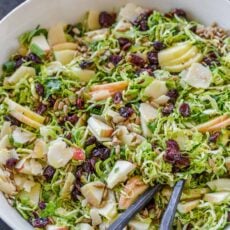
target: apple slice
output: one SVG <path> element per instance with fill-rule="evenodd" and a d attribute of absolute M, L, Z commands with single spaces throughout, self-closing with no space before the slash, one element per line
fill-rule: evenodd
<path fill-rule="evenodd" d="M 215 118 L 212 120 L 199 125 L 195 127 L 198 131 L 203 132 L 207 132 L 211 126 L 213 126 L 226 120 L 227 118 L 228 120 L 228 116 L 229 115 L 225 114 L 220 116 L 216 118 Z"/>
<path fill-rule="evenodd" d="M 155 80 L 149 85 L 148 85 L 144 91 L 144 96 L 149 97 L 155 99 L 159 98 L 160 96 L 165 95 L 168 91 L 168 87 L 167 89 L 166 82 L 164 81 L 159 80 Z"/>
<path fill-rule="evenodd" d="M 128 82 L 126 81 L 119 81 L 121 82 L 117 82 L 105 84 L 99 85 L 95 85 L 91 87 L 91 91 L 95 91 L 106 90 L 113 92 L 117 92 L 125 90 L 128 86 Z"/>
<path fill-rule="evenodd" d="M 12 133 L 12 137 L 15 143 L 21 144 L 25 144 L 31 142 L 36 138 L 35 134 L 32 133 L 28 131 L 22 130 L 21 128 L 17 127 Z"/>
<path fill-rule="evenodd" d="M 150 226 L 151 222 L 147 221 L 149 222 L 143 221 L 145 220 L 142 221 L 134 219 L 132 220 L 128 223 L 128 225 L 131 229 L 138 230 L 149 230 L 150 228 Z"/>
<path fill-rule="evenodd" d="M 99 208 L 97 208 L 98 211 L 100 215 L 101 215 L 107 219 L 110 220 L 114 219 L 114 218 L 117 214 L 118 213 L 117 210 L 117 204 L 113 191 L 109 190 L 108 193 L 108 198 L 104 206 L 105 207 Z"/>
<path fill-rule="evenodd" d="M 92 131 L 95 135 L 96 133 L 96 136 L 104 138 L 111 137 L 111 136 L 113 132 L 113 128 L 108 125 L 102 121 L 94 117 L 90 117 L 88 120 L 88 126 L 91 132 Z"/>
<path fill-rule="evenodd" d="M 46 228 L 46 230 L 69 230 L 69 228 L 64 226 L 51 225 L 47 225 Z"/>
<path fill-rule="evenodd" d="M 171 65 L 176 65 L 180 64 L 185 63 L 197 55 L 198 51 L 197 47 L 193 46 L 190 49 L 181 56 L 176 59 L 172 59 L 171 61 L 167 62 L 167 65 L 173 66 Z"/>
<path fill-rule="evenodd" d="M 15 168 L 18 169 L 18 172 L 29 175 L 33 175 L 36 176 L 41 175 L 43 171 L 42 166 L 39 162 L 34 159 L 30 159 L 25 158 L 21 159 L 16 165 Z"/>
<path fill-rule="evenodd" d="M 230 198 L 230 192 L 217 192 L 215 193 L 209 193 L 205 194 L 203 199 L 206 201 L 210 202 L 211 203 L 219 204 L 225 201 Z"/>
<path fill-rule="evenodd" d="M 56 61 L 60 62 L 61 64 L 66 65 L 70 63 L 74 58 L 76 55 L 76 51 L 72 50 L 63 50 L 59 51 L 55 51 L 54 54 Z"/>
<path fill-rule="evenodd" d="M 229 172 L 230 170 L 230 157 L 226 157 L 225 160 L 225 164 Z"/>
<path fill-rule="evenodd" d="M 147 185 L 142 181 L 140 177 L 136 176 L 130 178 L 127 182 L 124 189 L 121 193 L 121 195 L 119 201 L 119 208 L 122 209 L 126 209 L 148 188 L 148 185 Z"/>
<path fill-rule="evenodd" d="M 134 170 L 136 166 L 130 162 L 129 161 L 119 160 L 115 163 L 115 164 L 112 170 L 109 174 L 107 180 L 107 182 L 108 188 L 112 189 L 113 188 L 118 184 L 122 182 L 126 181 L 127 178 L 129 173 Z"/>
<path fill-rule="evenodd" d="M 50 45 L 51 46 L 61 43 L 67 42 L 66 36 L 64 30 L 65 25 L 61 23 L 58 24 L 50 28 L 48 32 L 48 41 Z"/>
<path fill-rule="evenodd" d="M 185 214 L 189 212 L 195 208 L 199 205 L 200 200 L 192 200 L 194 201 L 190 201 L 185 203 L 179 203 L 177 207 L 177 209 L 180 213 Z"/>
<path fill-rule="evenodd" d="M 201 198 L 202 196 L 210 191 L 208 188 L 197 188 L 193 189 L 188 189 L 183 191 L 182 193 L 181 200 L 188 200 Z"/>
<path fill-rule="evenodd" d="M 81 223 L 76 226 L 78 228 L 76 229 L 83 230 L 94 230 L 94 228 L 90 225 L 86 223 Z"/>
<path fill-rule="evenodd" d="M 75 79 L 79 79 L 80 82 L 84 82 L 86 83 L 90 81 L 95 75 L 95 71 L 94 70 L 82 69 L 77 67 L 73 67 L 69 70 L 71 71 L 71 76 L 75 75 L 74 76 L 73 78 Z"/>
<path fill-rule="evenodd" d="M 125 118 L 121 116 L 120 115 L 119 113 L 111 109 L 108 109 L 105 114 L 105 119 L 106 117 L 108 118 L 109 116 L 109 120 L 110 120 L 114 121 L 112 122 L 116 124 L 121 122 L 126 120 L 125 119 Z"/>
<path fill-rule="evenodd" d="M 106 188 L 105 184 L 99 181 L 95 181 L 87 184 L 82 187 L 81 186 L 81 191 L 82 195 L 86 198 L 87 202 L 94 206 L 99 208 L 103 198 L 104 193 Z"/>
<path fill-rule="evenodd" d="M 5 98 L 4 102 L 8 105 L 9 109 L 9 110 L 11 114 L 12 115 L 16 113 L 20 113 L 23 116 L 25 116 L 37 122 L 42 124 L 44 122 L 45 118 L 36 113 L 25 107 L 24 107 L 8 98 Z M 17 118 L 16 116 L 15 118 Z"/>
<path fill-rule="evenodd" d="M 194 63 L 196 63 L 202 60 L 203 56 L 201 53 L 199 53 L 191 59 L 184 63 L 176 65 L 169 66 L 165 66 L 161 67 L 168 71 L 171 72 L 176 73 L 181 72 L 181 71 L 186 69 L 192 65 Z"/>
<path fill-rule="evenodd" d="M 163 50 L 158 53 L 158 58 L 160 66 L 163 67 L 169 65 L 169 64 L 172 60 L 176 60 L 176 59 L 181 57 L 182 56 L 192 47 L 191 43 L 187 42 L 182 42 L 184 43 L 179 43 L 175 45 L 174 46 Z"/>
<path fill-rule="evenodd" d="M 90 10 L 88 14 L 87 23 L 88 29 L 91 30 L 96 30 L 100 28 L 99 19 L 100 12 L 95 10 Z"/>
<path fill-rule="evenodd" d="M 46 52 L 50 51 L 50 47 L 47 40 L 45 36 L 41 34 L 41 35 L 36 36 L 32 38 L 30 45 L 35 45 L 39 48 L 46 53 Z"/>
<path fill-rule="evenodd" d="M 75 52 L 78 46 L 76 43 L 70 42 L 64 42 L 66 43 L 62 43 L 54 45 L 53 48 L 54 51 L 71 50 L 75 50 Z"/>
<path fill-rule="evenodd" d="M 197 63 L 193 63 L 189 69 L 187 73 L 184 78 L 184 81 L 191 86 L 197 88 L 201 88 L 206 89 L 210 86 L 212 79 L 212 74 L 209 68 L 202 65 L 203 64 Z"/>
<path fill-rule="evenodd" d="M 31 67 L 23 66 L 19 67 L 10 77 L 5 78 L 4 83 L 4 85 L 9 85 L 7 84 L 13 85 L 17 83 L 22 79 L 29 78 L 27 77 L 32 77 L 36 75 L 35 69 Z"/>
<path fill-rule="evenodd" d="M 230 192 L 230 179 L 228 178 L 219 178 L 221 179 L 217 179 L 209 182 L 207 184 L 210 188 L 211 190 L 216 191 L 226 191 Z"/>
<path fill-rule="evenodd" d="M 154 102 L 158 104 L 158 105 L 162 105 L 166 104 L 169 100 L 171 98 L 167 97 L 169 96 L 163 95 L 154 100 Z"/>

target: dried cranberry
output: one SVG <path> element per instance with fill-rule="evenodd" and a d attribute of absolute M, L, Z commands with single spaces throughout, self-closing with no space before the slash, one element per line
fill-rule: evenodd
<path fill-rule="evenodd" d="M 162 110 L 162 114 L 166 116 L 170 115 L 173 111 L 174 109 L 174 105 L 171 103 L 169 103 L 165 105 Z"/>
<path fill-rule="evenodd" d="M 138 74 L 136 75 L 139 75 L 145 72 L 147 72 L 148 75 L 153 76 L 153 71 L 157 69 L 159 67 L 157 66 L 158 67 L 154 66 L 147 66 L 149 67 L 145 68 L 138 69 L 136 73 Z"/>
<path fill-rule="evenodd" d="M 227 221 L 230 222 L 230 210 L 228 213 Z"/>
<path fill-rule="evenodd" d="M 47 106 L 45 104 L 41 103 L 40 103 L 36 109 L 36 113 L 40 114 L 41 115 L 45 113 L 47 109 Z"/>
<path fill-rule="evenodd" d="M 40 96 L 44 96 L 45 90 L 43 85 L 39 83 L 36 83 L 35 86 L 36 93 Z"/>
<path fill-rule="evenodd" d="M 46 207 L 46 203 L 42 201 L 41 202 L 40 201 L 38 205 L 41 210 L 45 209 Z"/>
<path fill-rule="evenodd" d="M 53 107 L 56 101 L 55 99 L 50 96 L 48 99 L 49 105 L 49 107 Z"/>
<path fill-rule="evenodd" d="M 112 55 L 109 57 L 109 61 L 112 63 L 114 63 L 112 64 L 116 66 L 122 59 L 122 57 L 118 55 Z"/>
<path fill-rule="evenodd" d="M 179 95 L 177 90 L 176 89 L 172 89 L 168 91 L 166 95 L 167 96 L 169 97 L 169 102 L 174 103 L 175 103 Z"/>
<path fill-rule="evenodd" d="M 122 93 L 121 92 L 117 92 L 117 94 L 116 92 L 113 98 L 113 102 L 116 104 L 119 104 L 122 100 Z"/>
<path fill-rule="evenodd" d="M 153 51 L 151 51 L 147 53 L 147 57 L 150 64 L 154 65 L 158 65 L 158 53 Z"/>
<path fill-rule="evenodd" d="M 159 41 L 155 41 L 154 43 L 153 41 L 153 46 L 156 51 L 159 51 L 165 48 L 165 46 L 163 42 Z"/>
<path fill-rule="evenodd" d="M 19 68 L 23 63 L 27 62 L 27 57 L 25 57 L 21 55 L 16 55 L 16 57 L 15 55 L 13 59 L 15 62 L 15 68 Z"/>
<path fill-rule="evenodd" d="M 186 167 L 188 167 L 190 164 L 189 158 L 186 156 L 182 156 L 181 152 L 180 151 L 178 143 L 174 140 L 171 139 L 166 142 L 166 147 L 167 145 L 166 151 L 164 156 L 164 160 L 172 164 L 177 168 Z"/>
<path fill-rule="evenodd" d="M 148 19 L 149 17 L 152 13 L 152 11 L 150 10 L 148 11 L 147 11 L 139 15 L 135 20 L 133 24 L 138 27 L 140 31 L 145 31 L 149 29 L 148 23 Z"/>
<path fill-rule="evenodd" d="M 81 183 L 78 181 L 76 181 L 74 185 L 73 189 L 71 193 L 71 196 L 72 200 L 77 201 L 78 200 L 78 196 L 82 195 L 81 194 Z"/>
<path fill-rule="evenodd" d="M 104 11 L 100 13 L 99 18 L 99 23 L 101 26 L 106 28 L 112 26 L 115 21 L 116 17 L 116 15 L 115 14 L 111 14 L 107 12 Z"/>
<path fill-rule="evenodd" d="M 84 171 L 82 166 L 79 166 L 76 171 L 76 175 L 75 173 L 77 179 L 80 179 Z"/>
<path fill-rule="evenodd" d="M 97 148 L 97 147 L 93 149 L 91 155 L 92 157 L 99 158 L 102 160 L 106 160 L 110 155 L 110 149 L 109 149 L 106 147 L 101 147 Z"/>
<path fill-rule="evenodd" d="M 8 115 L 4 116 L 4 118 L 5 120 L 10 122 L 12 124 L 10 125 L 20 126 L 21 124 L 22 123 L 10 115 Z"/>
<path fill-rule="evenodd" d="M 50 166 L 47 166 L 44 170 L 43 175 L 47 181 L 51 181 L 54 175 L 56 170 L 55 171 L 55 167 L 54 169 L 53 167 L 49 165 Z"/>
<path fill-rule="evenodd" d="M 140 56 L 135 54 L 131 54 L 130 58 L 130 62 L 134 65 L 139 67 L 143 67 L 145 64 L 145 60 L 141 57 Z"/>
<path fill-rule="evenodd" d="M 184 117 L 186 117 L 190 116 L 191 111 L 190 108 L 189 104 L 187 103 L 182 103 L 180 106 L 179 110 L 181 115 Z"/>
<path fill-rule="evenodd" d="M 16 164 L 17 164 L 18 160 L 15 158 L 11 158 L 7 160 L 6 163 L 6 168 L 10 169 L 14 169 Z"/>
<path fill-rule="evenodd" d="M 92 136 L 88 138 L 85 143 L 85 147 L 95 144 L 97 141 L 96 137 Z"/>
<path fill-rule="evenodd" d="M 127 38 L 120 37 L 119 39 L 118 37 L 118 42 L 122 50 L 126 51 L 132 46 L 132 42 Z"/>
<path fill-rule="evenodd" d="M 182 17 L 186 18 L 186 13 L 183 9 L 179 9 L 177 8 L 173 10 L 168 13 L 165 14 L 166 17 L 171 18 L 176 15 L 180 17 Z"/>
<path fill-rule="evenodd" d="M 75 125 L 79 119 L 77 115 L 75 114 L 67 116 L 65 120 L 68 121 L 73 125 Z"/>
<path fill-rule="evenodd" d="M 221 133 L 220 132 L 216 132 L 212 134 L 209 138 L 209 142 L 216 143 L 218 138 L 219 137 Z"/>
<path fill-rule="evenodd" d="M 127 119 L 127 118 L 131 117 L 134 112 L 132 108 L 128 106 L 124 106 L 126 107 L 121 107 L 119 111 L 119 114 L 123 117 Z"/>
<path fill-rule="evenodd" d="M 72 135 L 71 132 L 68 132 L 65 136 L 66 139 L 71 140 L 72 139 Z"/>
<path fill-rule="evenodd" d="M 94 62 L 93 61 L 89 61 L 83 60 L 85 61 L 82 61 L 79 65 L 81 69 L 86 69 L 92 67 L 92 66 Z"/>
<path fill-rule="evenodd" d="M 85 105 L 84 99 L 79 97 L 78 99 L 77 97 L 76 103 L 76 107 L 79 109 L 83 109 L 84 107 L 84 103 Z"/>
<path fill-rule="evenodd" d="M 206 57 L 203 58 L 202 62 L 207 65 L 210 66 L 215 65 L 213 64 L 219 65 L 220 63 L 218 60 L 218 59 L 217 55 L 213 52 L 209 52 Z"/>
<path fill-rule="evenodd" d="M 42 62 L 40 58 L 41 57 L 39 57 L 35 54 L 33 53 L 29 53 L 31 54 L 27 54 L 29 55 L 27 56 L 29 60 L 30 61 L 36 64 L 41 64 Z"/>
<path fill-rule="evenodd" d="M 95 165 L 93 164 L 97 162 L 96 161 L 89 159 L 85 161 L 82 166 L 84 172 L 89 173 L 87 174 L 92 173 L 93 173 L 95 169 L 94 167 Z"/>
<path fill-rule="evenodd" d="M 37 219 L 33 219 L 31 222 L 32 226 L 35 228 L 43 228 L 47 226 L 47 225 L 51 223 L 50 222 L 49 218 L 35 218 Z"/>

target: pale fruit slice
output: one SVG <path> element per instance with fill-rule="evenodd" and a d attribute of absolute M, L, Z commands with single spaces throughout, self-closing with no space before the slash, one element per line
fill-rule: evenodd
<path fill-rule="evenodd" d="M 69 193 L 70 194 L 73 187 L 74 182 L 75 180 L 75 176 L 70 172 L 68 172 L 65 178 L 65 182 L 64 185 L 61 190 L 60 195 L 61 198 L 65 198 L 68 197 Z"/>
<path fill-rule="evenodd" d="M 163 95 L 158 98 L 153 101 L 159 105 L 163 105 L 166 104 L 169 100 L 171 98 L 167 97 L 169 96 Z"/>
<path fill-rule="evenodd" d="M 76 51 L 72 50 L 63 50 L 59 51 L 55 51 L 54 54 L 56 61 L 60 62 L 61 64 L 66 65 L 70 63 L 74 58 L 76 54 Z"/>
<path fill-rule="evenodd" d="M 67 147 L 66 143 L 62 140 L 60 139 L 58 139 L 52 142 L 51 143 L 48 149 L 48 155 L 47 153 L 48 161 L 49 165 L 53 166 L 55 168 L 59 168 L 63 167 L 72 159 L 73 155 L 74 152 L 72 148 Z"/>
<path fill-rule="evenodd" d="M 131 220 L 128 224 L 129 227 L 134 230 L 149 230 L 150 228 L 150 224 L 152 224 L 148 221 L 149 222 L 143 221 L 142 221 L 134 219 L 135 220 Z"/>
<path fill-rule="evenodd" d="M 90 211 L 90 216 L 92 221 L 92 225 L 95 226 L 96 226 L 102 223 L 102 219 L 97 209 L 95 208 L 91 208 Z"/>
<path fill-rule="evenodd" d="M 228 127 L 229 125 L 230 127 L 230 118 L 227 119 L 218 124 L 216 124 L 212 126 L 207 130 L 210 132 L 219 131 L 220 130 Z"/>
<path fill-rule="evenodd" d="M 31 67 L 22 66 L 20 67 L 9 77 L 5 78 L 4 83 L 4 85 L 8 85 L 8 84 L 12 85 L 17 83 L 22 79 L 29 78 L 27 77 L 32 77 L 36 75 L 35 69 Z"/>
<path fill-rule="evenodd" d="M 42 124 L 44 122 L 45 118 L 36 113 L 25 107 L 24 107 L 8 98 L 5 98 L 4 102 L 8 105 L 10 113 L 12 112 L 16 112 L 20 113 L 37 122 Z"/>
<path fill-rule="evenodd" d="M 11 125 L 11 123 L 7 121 L 5 121 L 2 126 L 1 129 L 0 134 L 0 138 L 2 138 L 7 135 L 11 134 L 12 130 Z"/>
<path fill-rule="evenodd" d="M 131 23 L 124 20 L 120 20 L 117 24 L 114 29 L 114 31 L 119 32 L 124 32 L 128 30 L 132 27 L 132 24 Z"/>
<path fill-rule="evenodd" d="M 158 114 L 158 111 L 153 107 L 150 104 L 146 103 L 141 103 L 139 109 L 141 117 L 141 125 L 143 133 L 144 136 L 147 137 L 151 136 L 151 132 L 148 127 L 148 123 L 156 118 Z"/>
<path fill-rule="evenodd" d="M 119 13 L 118 18 L 119 19 L 125 19 L 125 20 L 133 22 L 140 14 L 145 12 L 145 9 L 142 8 L 138 6 L 133 3 L 128 3 L 122 8 L 121 9 Z"/>
<path fill-rule="evenodd" d="M 207 132 L 209 129 L 211 127 L 224 121 L 228 118 L 228 115 L 225 114 L 220 116 L 216 118 L 215 118 L 210 121 L 204 123 L 197 126 L 196 127 L 197 130 L 201 132 Z"/>
<path fill-rule="evenodd" d="M 71 50 L 76 50 L 78 46 L 76 43 L 70 42 L 64 42 L 66 43 L 62 43 L 54 45 L 53 48 L 54 51 Z"/>
<path fill-rule="evenodd" d="M 35 142 L 35 143 L 32 155 L 30 156 L 33 158 L 41 159 L 42 158 L 47 154 L 48 150 L 47 146 L 46 145 L 45 141 L 44 141 L 41 139 L 37 139 Z"/>
<path fill-rule="evenodd" d="M 210 191 L 208 188 L 197 188 L 193 189 L 188 189 L 183 191 L 182 193 L 181 200 L 188 200 L 201 198 L 202 196 Z"/>
<path fill-rule="evenodd" d="M 95 10 L 90 10 L 88 14 L 87 23 L 88 29 L 91 30 L 96 30 L 100 28 L 99 19 L 100 12 Z"/>
<path fill-rule="evenodd" d="M 77 229 L 82 230 L 94 230 L 94 228 L 90 225 L 86 223 L 81 223 L 77 225 Z"/>
<path fill-rule="evenodd" d="M 9 140 L 9 135 L 6 135 L 0 139 L 0 149 L 6 149 L 11 147 L 10 138 Z"/>
<path fill-rule="evenodd" d="M 187 42 L 182 42 L 184 43 L 179 43 L 175 45 L 174 46 L 163 50 L 158 53 L 158 58 L 160 66 L 163 67 L 169 65 L 169 63 L 173 60 L 177 60 L 175 59 L 179 58 L 187 52 L 192 47 L 191 43 Z"/>
<path fill-rule="evenodd" d="M 23 191 L 30 192 L 32 188 L 33 186 L 34 188 L 35 182 L 33 181 L 33 177 L 32 180 L 30 177 L 30 179 L 28 178 L 24 175 L 20 174 L 16 174 L 14 177 L 14 179 L 16 186 L 18 190 L 25 190 Z"/>
<path fill-rule="evenodd" d="M 121 116 L 120 115 L 119 113 L 111 109 L 108 109 L 105 114 L 106 119 L 107 117 L 111 120 L 116 124 L 121 122 L 125 120 L 125 118 Z"/>
<path fill-rule="evenodd" d="M 34 159 L 28 159 L 24 158 L 18 162 L 15 167 L 19 172 L 24 174 L 37 176 L 42 174 L 43 171 L 42 166 L 39 162 Z"/>
<path fill-rule="evenodd" d="M 124 90 L 128 87 L 128 82 L 126 81 L 119 81 L 121 82 L 117 82 L 105 84 L 99 85 L 95 85 L 91 87 L 91 91 L 107 90 L 113 92 L 118 92 Z"/>
<path fill-rule="evenodd" d="M 119 209 L 126 209 L 148 188 L 148 185 L 147 185 L 142 181 L 140 177 L 136 176 L 134 176 L 128 180 L 125 186 L 123 192 L 122 190 L 121 195 L 119 201 Z"/>
<path fill-rule="evenodd" d="M 160 96 L 165 95 L 168 91 L 168 87 L 167 89 L 166 82 L 164 81 L 159 80 L 155 80 L 149 85 L 148 85 L 144 91 L 144 96 L 149 97 L 155 99 L 159 98 Z"/>
<path fill-rule="evenodd" d="M 198 205 L 200 201 L 201 200 L 192 200 L 194 201 L 190 201 L 185 203 L 179 203 L 177 207 L 177 209 L 179 212 L 184 214 L 189 212 L 198 206 Z"/>
<path fill-rule="evenodd" d="M 66 36 L 64 30 L 65 25 L 61 23 L 58 24 L 50 28 L 48 32 L 48 41 L 50 46 L 51 46 L 61 43 L 67 42 Z"/>
<path fill-rule="evenodd" d="M 103 28 L 103 29 L 96 30 L 85 33 L 85 36 L 86 34 L 88 40 L 91 41 L 98 41 L 105 40 L 108 34 L 109 30 L 107 28 Z"/>
<path fill-rule="evenodd" d="M 193 63 L 189 69 L 187 73 L 184 78 L 184 81 L 191 86 L 197 88 L 201 88 L 206 89 L 210 86 L 212 79 L 212 74 L 209 68 L 202 65 L 203 64 L 197 63 Z"/>
<path fill-rule="evenodd" d="M 108 125 L 102 121 L 94 117 L 90 117 L 88 121 L 88 125 L 91 131 L 95 134 L 96 134 L 96 136 L 104 138 L 108 137 L 112 137 L 111 136 L 113 132 L 113 128 Z"/>
<path fill-rule="evenodd" d="M 46 230 L 69 230 L 69 228 L 64 226 L 51 225 L 47 225 L 46 228 Z"/>
<path fill-rule="evenodd" d="M 230 193 L 230 179 L 228 178 L 219 178 L 221 179 L 217 179 L 209 182 L 207 184 L 210 188 L 211 190 L 216 191 L 229 191 Z"/>
<path fill-rule="evenodd" d="M 29 199 L 30 204 L 33 206 L 37 206 L 39 202 L 40 195 L 41 189 L 41 185 L 38 183 L 36 183 L 32 188 L 30 192 L 27 193 L 27 195 Z"/>
<path fill-rule="evenodd" d="M 36 136 L 32 133 L 28 131 L 22 130 L 21 128 L 17 127 L 12 133 L 12 137 L 15 143 L 21 144 L 25 144 L 34 140 Z"/>
<path fill-rule="evenodd" d="M 98 91 L 94 91 L 90 93 L 91 98 L 93 101 L 97 101 L 104 100 L 112 96 L 113 94 L 114 96 L 114 93 L 109 91 L 110 90 L 100 90 Z"/>
<path fill-rule="evenodd" d="M 74 79 L 76 76 L 77 80 L 78 78 L 80 82 L 89 82 L 95 75 L 95 71 L 86 69 L 82 69 L 77 67 L 72 67 L 71 70 L 71 75 L 75 74 L 74 75 Z"/>
<path fill-rule="evenodd" d="M 176 59 L 170 60 L 172 61 L 167 62 L 167 65 L 176 65 L 180 64 L 185 63 L 197 55 L 198 51 L 197 47 L 194 46 L 192 47 L 185 53 L 181 56 Z"/>
<path fill-rule="evenodd" d="M 225 164 L 229 172 L 230 170 L 230 157 L 226 157 L 228 158 L 225 158 Z"/>
<path fill-rule="evenodd" d="M 205 194 L 203 199 L 206 201 L 217 204 L 219 204 L 230 198 L 230 192 L 217 192 L 215 193 L 209 193 Z"/>
<path fill-rule="evenodd" d="M 35 45 L 43 51 L 46 52 L 50 51 L 50 47 L 47 40 L 45 36 L 41 34 L 41 35 L 36 36 L 32 38 L 30 45 Z"/>
<path fill-rule="evenodd" d="M 11 195 L 15 194 L 16 190 L 16 188 L 12 181 L 11 181 L 10 177 L 10 173 L 6 171 L 2 168 L 0 166 L 0 191 L 5 192 L 3 193 Z"/>
<path fill-rule="evenodd" d="M 168 66 L 164 66 L 163 68 L 168 71 L 170 72 L 177 73 L 182 71 L 183 70 L 184 70 L 189 67 L 194 63 L 196 63 L 202 60 L 203 56 L 201 53 L 199 53 L 191 59 L 185 63 L 176 65 Z"/>
<path fill-rule="evenodd" d="M 106 187 L 105 184 L 99 181 L 95 181 L 87 184 L 82 187 L 81 186 L 81 191 L 82 195 L 86 198 L 87 202 L 94 206 L 95 207 L 100 207 Z"/>
<path fill-rule="evenodd" d="M 135 169 L 135 165 L 128 161 L 120 160 L 116 162 L 112 170 L 109 174 L 107 180 L 107 182 L 108 188 L 112 189 L 113 188 L 118 184 L 122 182 L 126 181 L 127 178 L 129 173 L 133 171 Z"/>
<path fill-rule="evenodd" d="M 18 159 L 18 155 L 16 151 L 13 149 L 10 150 L 5 148 L 4 149 L 0 149 L 0 165 L 5 165 L 8 159 L 13 158 Z"/>
<path fill-rule="evenodd" d="M 104 207 L 100 208 L 97 209 L 100 215 L 101 215 L 106 218 L 106 219 L 111 220 L 116 216 L 118 212 L 117 209 L 117 204 L 114 193 L 112 192 L 114 191 L 109 190 L 108 193 L 108 198 L 106 202 Z"/>

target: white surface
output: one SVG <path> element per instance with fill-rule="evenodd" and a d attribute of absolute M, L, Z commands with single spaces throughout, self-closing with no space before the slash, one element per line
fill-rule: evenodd
<path fill-rule="evenodd" d="M 90 9 L 111 10 L 116 9 L 128 2 L 140 3 L 141 6 L 153 8 L 160 10 L 167 11 L 173 8 L 181 8 L 185 10 L 194 18 L 207 25 L 213 22 L 217 22 L 226 29 L 230 29 L 230 4 L 228 0 L 150 0 L 75 0 L 28 0 L 0 22 L 0 44 L 1 50 L 0 63 L 3 63 L 11 52 L 17 47 L 17 37 L 22 33 L 33 28 L 39 24 L 48 27 L 58 22 L 65 22 L 70 23 L 77 22 L 84 14 L 84 13 Z M 32 229 L 19 215 L 16 211 L 9 206 L 1 193 L 0 195 L 0 217 L 8 223 L 14 230 L 27 230 Z"/>

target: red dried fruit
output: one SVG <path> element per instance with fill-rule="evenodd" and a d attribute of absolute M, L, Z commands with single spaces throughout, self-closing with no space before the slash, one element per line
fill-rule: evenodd
<path fill-rule="evenodd" d="M 119 114 L 123 117 L 127 119 L 127 118 L 131 117 L 134 112 L 132 108 L 128 106 L 124 106 L 126 107 L 121 107 L 119 111 Z"/>
<path fill-rule="evenodd" d="M 120 47 L 123 51 L 127 51 L 132 45 L 132 42 L 127 38 L 120 37 L 119 39 L 118 37 L 118 42 L 120 46 Z"/>
<path fill-rule="evenodd" d="M 167 96 L 169 97 L 169 102 L 174 103 L 175 103 L 179 95 L 177 90 L 176 89 L 172 89 L 168 91 L 166 95 Z"/>
<path fill-rule="evenodd" d="M 154 51 L 151 51 L 147 53 L 147 57 L 150 64 L 154 65 L 158 65 L 159 64 L 158 59 L 158 53 Z"/>
<path fill-rule="evenodd" d="M 101 26 L 106 28 L 112 26 L 116 19 L 116 14 L 112 13 L 114 14 L 111 14 L 105 11 L 104 11 L 100 13 L 99 18 L 99 23 Z"/>
<path fill-rule="evenodd" d="M 221 133 L 220 132 L 216 132 L 212 134 L 209 138 L 209 142 L 216 143 L 218 138 L 219 138 L 219 137 Z"/>
<path fill-rule="evenodd" d="M 47 106 L 45 104 L 41 103 L 40 103 L 36 109 L 36 113 L 40 114 L 41 115 L 45 113 L 47 109 Z"/>
<path fill-rule="evenodd" d="M 122 57 L 118 55 L 112 55 L 109 57 L 109 61 L 112 63 L 114 63 L 112 64 L 116 66 L 122 59 Z"/>
<path fill-rule="evenodd" d="M 93 149 L 91 155 L 92 157 L 101 159 L 102 160 L 106 160 L 110 155 L 110 149 L 109 149 L 106 147 L 97 147 Z"/>
<path fill-rule="evenodd" d="M 49 165 L 49 166 L 46 167 L 43 172 L 43 175 L 47 181 L 51 181 L 56 171 L 56 169 Z"/>
<path fill-rule="evenodd" d="M 79 97 L 78 99 L 77 97 L 76 103 L 76 107 L 79 109 L 83 109 L 84 107 L 84 105 L 85 103 L 83 98 Z"/>
<path fill-rule="evenodd" d="M 89 61 L 83 60 L 85 61 L 82 61 L 79 65 L 81 69 L 86 69 L 92 67 L 92 65 L 95 63 L 93 61 Z"/>
<path fill-rule="evenodd" d="M 135 20 L 133 24 L 138 27 L 140 31 L 145 31 L 149 29 L 148 23 L 148 19 L 151 14 L 152 14 L 152 10 L 149 10 L 139 15 Z"/>
<path fill-rule="evenodd" d="M 12 124 L 10 125 L 20 126 L 21 124 L 22 123 L 10 115 L 8 115 L 4 116 L 4 118 L 5 120 L 10 122 Z"/>
<path fill-rule="evenodd" d="M 47 226 L 47 225 L 51 223 L 50 222 L 49 218 L 36 218 L 32 220 L 31 223 L 34 228 L 43 228 Z"/>
<path fill-rule="evenodd" d="M 81 185 L 80 181 L 76 180 L 76 181 L 72 190 L 71 195 L 72 200 L 77 201 L 78 200 L 78 196 L 82 195 L 81 194 Z"/>
<path fill-rule="evenodd" d="M 130 62 L 134 65 L 140 67 L 144 67 L 145 63 L 145 60 L 141 57 L 140 56 L 135 54 L 131 54 L 130 58 Z"/>
<path fill-rule="evenodd" d="M 36 93 L 40 96 L 44 96 L 45 90 L 43 85 L 39 83 L 36 83 L 35 86 Z"/>
<path fill-rule="evenodd" d="M 170 115 L 173 111 L 174 109 L 174 105 L 172 103 L 168 103 L 168 104 L 164 106 L 162 110 L 162 114 L 166 116 Z"/>
<path fill-rule="evenodd" d="M 41 202 L 40 201 L 38 205 L 41 210 L 45 209 L 46 207 L 46 203 L 42 201 Z"/>
<path fill-rule="evenodd" d="M 14 169 L 18 161 L 16 158 L 11 158 L 7 160 L 6 163 L 6 168 L 11 169 L 11 170 Z"/>
<path fill-rule="evenodd" d="M 155 41 L 154 43 L 153 41 L 153 46 L 156 51 L 159 51 L 165 48 L 165 46 L 163 42 L 159 41 Z"/>
<path fill-rule="evenodd" d="M 75 114 L 71 115 L 70 115 L 65 118 L 66 121 L 68 121 L 73 125 L 75 125 L 77 123 L 79 119 L 77 115 Z"/>
<path fill-rule="evenodd" d="M 117 94 L 116 92 L 113 98 L 113 102 L 116 104 L 119 104 L 122 100 L 122 93 L 121 92 L 117 92 Z"/>
<path fill-rule="evenodd" d="M 97 143 L 97 141 L 96 137 L 92 136 L 88 138 L 85 143 L 85 147 L 92 145 Z"/>
<path fill-rule="evenodd" d="M 180 106 L 179 110 L 181 115 L 184 117 L 186 117 L 190 116 L 191 112 L 190 107 L 188 103 L 182 103 Z"/>

